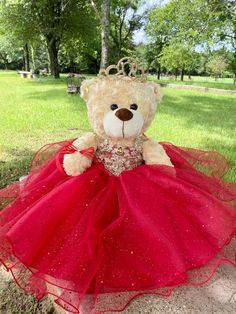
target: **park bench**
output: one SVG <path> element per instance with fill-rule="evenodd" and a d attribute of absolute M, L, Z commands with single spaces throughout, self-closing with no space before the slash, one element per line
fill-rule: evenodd
<path fill-rule="evenodd" d="M 28 78 L 26 77 L 31 78 L 32 77 L 32 73 L 29 71 L 18 71 L 18 75 L 19 73 L 22 78 Z"/>
<path fill-rule="evenodd" d="M 38 78 L 40 76 L 48 76 L 50 74 L 47 68 L 43 68 L 45 69 L 37 70 L 39 69 L 28 71 L 18 71 L 17 73 L 23 78 Z"/>
<path fill-rule="evenodd" d="M 39 74 L 43 76 L 48 76 L 49 74 L 49 72 L 47 68 L 46 68 L 39 70 Z"/>
<path fill-rule="evenodd" d="M 75 73 L 69 73 L 67 76 L 67 93 L 71 94 L 75 94 L 80 93 L 80 88 L 83 80 L 87 79 L 79 74 Z"/>

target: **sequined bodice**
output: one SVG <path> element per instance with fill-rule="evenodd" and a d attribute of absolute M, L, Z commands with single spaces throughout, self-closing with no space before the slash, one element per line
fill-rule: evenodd
<path fill-rule="evenodd" d="M 96 152 L 96 157 L 104 166 L 109 172 L 118 177 L 122 172 L 126 170 L 130 170 L 143 163 L 143 159 L 142 154 L 143 148 L 142 150 L 143 144 L 143 137 L 138 137 L 135 141 L 133 146 L 129 147 L 128 146 L 116 145 L 109 144 L 108 140 L 104 140 L 99 143 Z"/>

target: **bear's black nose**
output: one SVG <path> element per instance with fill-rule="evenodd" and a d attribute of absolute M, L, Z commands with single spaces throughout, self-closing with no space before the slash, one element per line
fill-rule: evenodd
<path fill-rule="evenodd" d="M 125 108 L 120 108 L 122 109 L 117 110 L 115 114 L 121 121 L 128 121 L 128 120 L 132 119 L 133 115 L 133 113 L 129 110 Z"/>

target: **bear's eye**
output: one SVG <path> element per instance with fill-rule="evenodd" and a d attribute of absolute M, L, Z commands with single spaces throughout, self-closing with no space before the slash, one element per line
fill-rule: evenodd
<path fill-rule="evenodd" d="M 117 104 L 113 104 L 110 106 L 111 110 L 115 111 L 113 110 L 115 110 L 119 107 L 118 106 Z"/>
<path fill-rule="evenodd" d="M 130 107 L 130 109 L 135 110 L 139 109 L 138 108 L 138 105 L 136 104 L 131 104 Z"/>

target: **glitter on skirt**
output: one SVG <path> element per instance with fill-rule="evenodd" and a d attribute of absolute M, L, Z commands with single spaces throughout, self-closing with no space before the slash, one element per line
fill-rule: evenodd
<path fill-rule="evenodd" d="M 31 165 L 28 177 L 19 182 L 15 182 L 0 191 L 0 204 L 3 208 L 0 212 L 0 261 L 11 273 L 16 283 L 27 293 L 34 295 L 38 300 L 50 293 L 56 298 L 55 302 L 69 312 L 86 314 L 122 311 L 132 299 L 143 294 L 171 295 L 172 291 L 182 285 L 202 285 L 211 279 L 219 265 L 224 263 L 236 267 L 235 253 L 236 249 L 236 184 L 222 179 L 227 171 L 227 163 L 224 157 L 216 152 L 208 152 L 189 148 L 179 147 L 169 143 L 161 143 L 176 169 L 162 165 L 149 165 L 141 164 L 141 146 L 137 143 L 135 148 L 111 147 L 102 142 L 96 155 L 105 165 L 95 159 L 90 168 L 80 175 L 73 177 L 67 176 L 62 168 L 63 155 L 74 140 L 70 140 L 45 146 L 35 155 Z M 111 167 L 115 162 L 120 166 Z M 138 159 L 133 161 L 132 155 Z"/>

